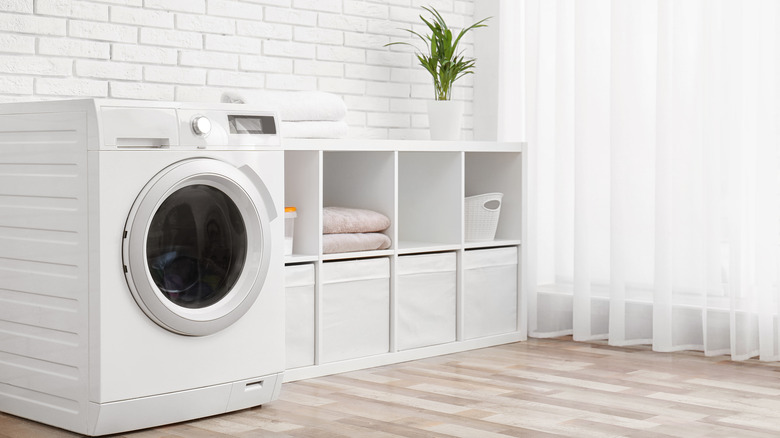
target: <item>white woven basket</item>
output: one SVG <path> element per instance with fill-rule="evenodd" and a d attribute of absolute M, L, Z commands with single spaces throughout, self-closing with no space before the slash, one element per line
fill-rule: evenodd
<path fill-rule="evenodd" d="M 503 194 L 501 193 L 488 193 L 465 198 L 465 241 L 487 241 L 494 240 L 499 217 Z"/>

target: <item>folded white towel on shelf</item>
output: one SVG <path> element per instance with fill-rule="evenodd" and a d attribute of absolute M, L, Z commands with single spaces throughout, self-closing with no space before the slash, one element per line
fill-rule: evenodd
<path fill-rule="evenodd" d="M 283 138 L 342 138 L 346 137 L 348 130 L 348 125 L 343 121 L 288 121 L 282 120 L 281 125 L 281 134 Z"/>
<path fill-rule="evenodd" d="M 348 234 L 323 234 L 323 253 L 327 254 L 349 252 L 377 250 L 389 249 L 391 245 L 391 240 L 387 235 L 379 233 L 350 233 Z"/>
<path fill-rule="evenodd" d="M 327 206 L 323 208 L 323 234 L 356 233 L 365 233 L 380 232 L 389 228 L 391 223 L 389 218 L 381 213 L 370 210 L 362 209 Z"/>
<path fill-rule="evenodd" d="M 266 104 L 270 107 L 279 109 L 281 121 L 342 121 L 346 116 L 347 108 L 340 96 L 330 93 L 315 91 L 282 91 L 260 90 L 243 90 L 239 92 L 231 91 L 223 92 L 221 101 L 225 103 L 244 103 L 257 105 Z"/>

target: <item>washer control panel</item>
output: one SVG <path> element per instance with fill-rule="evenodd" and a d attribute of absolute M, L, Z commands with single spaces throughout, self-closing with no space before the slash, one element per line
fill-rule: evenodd
<path fill-rule="evenodd" d="M 197 149 L 263 149 L 281 147 L 281 137 L 279 132 L 278 117 L 276 111 L 245 104 L 224 104 L 180 103 L 98 100 L 97 109 L 102 120 L 102 147 L 110 149 L 116 148 Z"/>
<path fill-rule="evenodd" d="M 180 131 L 179 146 L 195 146 L 199 149 L 252 148 L 258 146 L 271 147 L 280 146 L 280 139 L 277 116 L 274 112 L 254 109 L 249 105 L 232 104 L 230 109 L 226 108 L 212 109 L 206 107 L 196 108 L 178 108 L 177 113 L 180 123 Z"/>

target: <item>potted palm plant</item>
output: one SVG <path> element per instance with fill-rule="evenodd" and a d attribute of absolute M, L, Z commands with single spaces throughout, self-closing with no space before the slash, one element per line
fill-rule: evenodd
<path fill-rule="evenodd" d="M 433 16 L 428 20 L 420 14 L 420 18 L 431 32 L 424 35 L 410 29 L 402 29 L 419 39 L 424 43 L 426 50 L 422 50 L 410 42 L 391 42 L 384 46 L 407 45 L 414 48 L 420 65 L 432 75 L 435 100 L 428 102 L 429 125 L 431 132 L 431 140 L 458 140 L 460 136 L 463 108 L 463 102 L 451 100 L 454 82 L 466 75 L 473 74 L 475 59 L 464 56 L 458 45 L 466 33 L 473 29 L 487 26 L 485 23 L 490 17 L 481 20 L 461 30 L 455 37 L 442 16 L 434 7 L 422 7 Z"/>

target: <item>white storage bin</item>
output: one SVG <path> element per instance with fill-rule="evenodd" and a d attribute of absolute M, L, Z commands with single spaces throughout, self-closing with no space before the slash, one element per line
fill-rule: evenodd
<path fill-rule="evenodd" d="M 385 353 L 389 352 L 389 260 L 384 258 L 324 263 L 321 268 L 321 302 L 320 313 L 321 321 L 320 354 L 321 363 L 333 362 Z"/>
<path fill-rule="evenodd" d="M 456 272 L 457 262 L 455 253 L 399 256 L 396 266 L 396 342 L 398 351 L 456 341 L 456 293 L 457 281 Z"/>
<path fill-rule="evenodd" d="M 516 247 L 490 249 L 465 251 L 463 256 L 464 274 L 463 298 L 464 314 L 464 338 L 469 339 L 517 331 L 518 267 L 518 253 Z"/>
<path fill-rule="evenodd" d="M 315 337 L 315 273 L 313 264 L 285 266 L 286 323 L 286 369 L 314 365 Z"/>
<path fill-rule="evenodd" d="M 472 196 L 465 198 L 464 205 L 465 216 L 464 217 L 464 235 L 465 241 L 490 241 L 494 240 L 499 219 L 503 193 L 488 193 L 486 194 Z"/>

